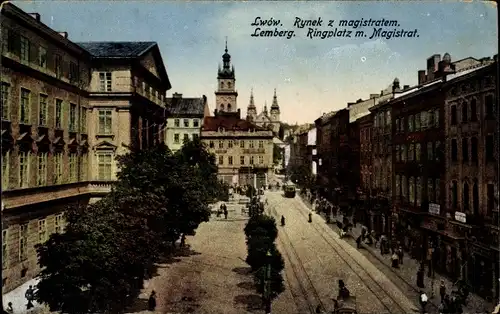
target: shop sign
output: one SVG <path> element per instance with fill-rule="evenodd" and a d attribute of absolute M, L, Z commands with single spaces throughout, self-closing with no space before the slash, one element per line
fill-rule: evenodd
<path fill-rule="evenodd" d="M 429 203 L 429 210 L 428 208 L 429 213 L 436 215 L 440 215 L 440 205 L 438 204 L 433 203 Z"/>
<path fill-rule="evenodd" d="M 461 212 L 456 211 L 455 214 L 455 220 L 463 223 L 466 223 L 466 214 Z"/>

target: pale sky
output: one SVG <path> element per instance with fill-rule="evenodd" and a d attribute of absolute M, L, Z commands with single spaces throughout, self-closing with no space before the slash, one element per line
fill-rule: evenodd
<path fill-rule="evenodd" d="M 236 86 L 239 93 L 238 106 L 245 115 L 252 87 L 259 113 L 267 100 L 269 107 L 272 101 L 273 89 L 277 89 L 282 121 L 303 123 L 312 122 L 324 112 L 344 108 L 347 104 L 386 88 L 397 76 L 403 85 L 414 85 L 417 81 L 417 70 L 426 68 L 426 59 L 433 54 L 450 53 L 453 61 L 470 56 L 480 58 L 498 53 L 497 10 L 491 2 L 367 2 L 285 2 L 266 2 L 260 1 L 240 2 L 128 1 L 124 2 L 58 1 L 23 2 L 13 2 L 27 12 L 39 12 L 43 22 L 57 31 L 68 31 L 71 41 L 157 41 L 173 87 L 169 93 L 178 92 L 187 97 L 207 96 L 211 110 L 214 110 L 217 69 L 224 51 L 224 40 L 228 37 L 228 47 L 236 73 Z M 322 30 L 332 30 L 328 25 L 328 20 L 335 20 L 334 25 L 339 28 L 338 21 L 364 18 L 398 20 L 401 29 L 411 31 L 418 28 L 419 38 L 370 38 L 374 27 L 357 28 L 365 31 L 368 36 L 364 38 L 307 38 L 307 27 L 301 30 L 293 26 L 296 16 L 305 19 L 323 18 Z M 282 30 L 295 30 L 294 38 L 250 37 L 256 27 L 250 25 L 257 17 L 279 19 Z"/>

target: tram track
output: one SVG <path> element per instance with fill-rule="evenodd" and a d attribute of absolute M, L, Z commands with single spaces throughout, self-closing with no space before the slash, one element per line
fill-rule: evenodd
<path fill-rule="evenodd" d="M 310 313 L 315 313 L 316 307 L 318 304 L 324 309 L 326 308 L 319 295 L 311 279 L 303 265 L 303 263 L 294 247 L 292 242 L 285 229 L 281 228 L 279 232 L 278 239 L 280 244 L 287 259 L 298 284 L 300 291 Z M 278 215 L 274 206 L 271 211 L 271 215 L 277 217 Z M 292 294 L 295 300 L 299 299 L 293 290 L 291 289 Z M 292 255 L 298 261 L 295 264 L 292 260 Z M 306 282 L 305 285 L 300 278 L 304 278 Z M 283 238 L 287 238 L 288 246 L 285 242 Z M 302 307 L 296 301 L 296 305 L 300 308 Z M 308 291 L 312 292 L 312 296 L 310 297 Z M 311 302 L 311 297 L 315 300 Z M 284 234 L 284 237 L 280 236 Z M 307 284 L 308 288 L 305 287 Z"/>
<path fill-rule="evenodd" d="M 345 263 L 367 288 L 380 302 L 385 309 L 390 313 L 396 313 L 400 314 L 407 313 L 408 309 L 402 307 L 396 299 L 374 278 L 372 274 L 368 271 L 354 258 L 350 254 L 347 250 L 337 243 L 335 238 L 330 234 L 324 226 L 319 227 L 319 224 L 313 222 L 309 224 L 314 228 L 329 247 L 334 250 L 341 260 Z M 305 219 L 308 219 L 308 213 L 304 212 L 303 207 L 306 205 L 298 203 L 300 204 L 294 206 Z M 301 203 L 301 200 L 297 201 Z"/>

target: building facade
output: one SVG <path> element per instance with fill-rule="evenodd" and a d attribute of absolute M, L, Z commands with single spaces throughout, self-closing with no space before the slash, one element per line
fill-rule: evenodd
<path fill-rule="evenodd" d="M 2 118 L 2 201 L 5 206 L 2 210 L 2 244 L 3 292 L 9 291 L 35 276 L 39 270 L 34 246 L 47 240 L 51 233 L 63 232 L 65 223 L 63 212 L 67 205 L 87 204 L 90 194 L 82 195 L 80 191 L 88 189 L 89 162 L 89 151 L 86 143 L 87 121 L 85 114 L 88 104 L 87 91 L 90 80 L 90 55 L 82 48 L 68 40 L 66 35 L 51 30 L 41 22 L 39 14 L 28 14 L 11 4 L 2 5 L 1 30 L 2 40 L 1 96 Z"/>
<path fill-rule="evenodd" d="M 7 292 L 36 276 L 39 271 L 36 252 L 34 246 L 47 240 L 52 233 L 64 231 L 65 224 L 64 211 L 70 206 L 86 206 L 92 200 L 109 192 L 111 181 L 115 179 L 114 155 L 127 149 L 123 146 L 146 147 L 154 142 L 162 123 L 163 114 L 150 107 L 158 108 L 170 84 L 156 46 L 151 43 L 124 43 L 112 53 L 103 47 L 104 43 L 98 43 L 99 51 L 91 50 L 87 44 L 77 44 L 70 41 L 67 33 L 59 33 L 42 24 L 39 13 L 28 14 L 11 4 L 4 4 L 2 8 L 1 30 L 2 54 L 1 85 L 2 127 L 2 240 L 3 292 Z M 135 46 L 139 58 L 119 58 L 116 52 L 128 50 Z M 153 88 L 143 88 L 134 80 L 139 77 Z M 137 121 L 149 128 L 137 129 Z M 162 80 L 155 80 L 155 67 Z M 146 119 L 145 111 L 152 113 Z M 145 51 L 144 56 L 137 51 Z"/>
<path fill-rule="evenodd" d="M 145 149 L 152 146 L 156 143 L 164 142 L 164 131 L 167 114 L 166 105 L 166 93 L 171 86 L 158 46 L 155 42 L 90 42 L 78 44 L 92 55 L 92 63 L 88 113 L 89 123 L 89 145 L 93 153 L 90 157 L 90 164 L 92 169 L 91 180 L 101 181 L 116 180 L 117 165 L 115 157 L 128 152 L 132 149 Z"/>
<path fill-rule="evenodd" d="M 498 295 L 498 210 L 498 156 L 494 149 L 496 145 L 498 150 L 498 138 L 495 134 L 498 126 L 498 107 L 496 97 L 496 64 L 488 65 L 487 61 L 485 65 L 478 64 L 448 77 L 445 90 L 444 122 L 445 144 L 445 163 L 444 204 L 447 210 L 449 228 L 454 229 L 458 240 L 444 247 L 445 252 L 451 251 L 452 261 L 445 260 L 445 271 L 458 278 L 465 278 L 479 295 L 493 297 Z M 452 267 L 457 263 L 461 268 Z"/>
<path fill-rule="evenodd" d="M 249 184 L 257 188 L 263 187 L 268 185 L 268 177 L 271 173 L 273 168 L 273 135 L 272 131 L 260 128 L 241 118 L 237 114 L 231 113 L 218 113 L 213 117 L 205 117 L 201 133 L 201 140 L 207 147 L 210 152 L 215 154 L 219 171 L 218 175 L 221 180 L 231 185 L 238 185 L 243 186 Z"/>
<path fill-rule="evenodd" d="M 193 140 L 200 137 L 202 125 L 205 117 L 210 115 L 206 96 L 199 98 L 183 98 L 182 94 L 174 93 L 172 98 L 167 98 L 167 102 L 168 116 L 165 131 L 165 143 L 173 152 L 178 151 L 182 146 L 185 141 Z"/>
<path fill-rule="evenodd" d="M 392 113 L 392 108 L 389 101 L 397 94 L 401 92 L 399 80 L 396 78 L 393 83 L 390 93 L 384 93 L 385 97 L 375 106 L 369 109 L 373 117 L 373 123 L 371 135 L 372 147 L 371 151 L 372 155 L 371 161 L 372 165 L 372 176 L 371 189 L 368 196 L 371 205 L 371 209 L 369 213 L 371 228 L 380 234 L 384 234 L 392 236 L 392 223 L 391 216 L 393 182 L 385 178 L 392 178 Z"/>
<path fill-rule="evenodd" d="M 397 214 L 392 231 L 403 242 L 405 247 L 421 260 L 427 260 L 427 249 L 432 247 L 431 243 L 437 243 L 436 237 L 443 232 L 444 225 L 443 198 L 442 187 L 444 171 L 443 166 L 443 122 L 443 100 L 440 82 L 426 84 L 400 94 L 392 102 L 393 157 L 391 161 L 394 165 L 393 174 L 393 203 L 395 207 L 393 214 Z"/>

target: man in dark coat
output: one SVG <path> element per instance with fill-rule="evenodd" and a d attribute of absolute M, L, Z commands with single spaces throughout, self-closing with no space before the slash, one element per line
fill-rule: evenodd
<path fill-rule="evenodd" d="M 444 281 L 445 280 L 441 280 L 439 291 L 441 299 L 441 302 L 443 302 L 446 294 L 446 287 Z"/>
<path fill-rule="evenodd" d="M 148 300 L 148 310 L 151 311 L 155 311 L 156 305 L 156 292 L 153 290 L 150 295 L 149 299 Z"/>
<path fill-rule="evenodd" d="M 420 288 L 425 288 L 424 283 L 424 270 L 422 266 L 422 264 L 419 268 L 419 270 L 417 272 L 417 286 Z"/>

